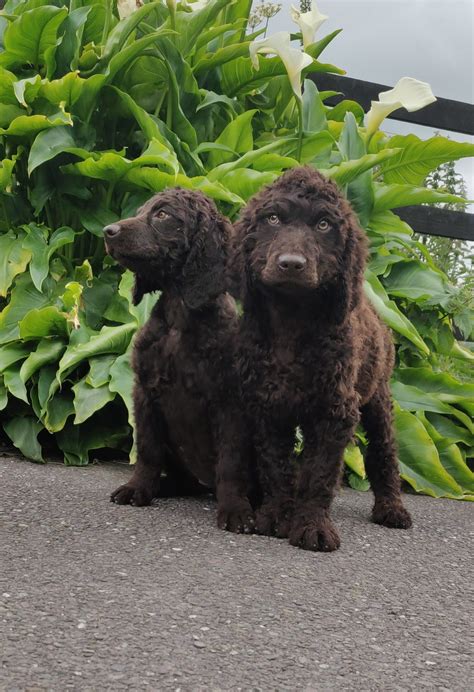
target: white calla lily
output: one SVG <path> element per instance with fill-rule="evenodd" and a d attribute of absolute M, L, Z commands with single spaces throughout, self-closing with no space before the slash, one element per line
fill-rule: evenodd
<path fill-rule="evenodd" d="M 263 40 L 256 40 L 251 43 L 249 49 L 253 67 L 257 70 L 259 69 L 259 63 L 257 54 L 273 54 L 278 55 L 284 64 L 293 90 L 300 102 L 302 98 L 301 85 L 301 76 L 302 70 L 310 65 L 313 60 L 311 56 L 299 49 L 291 46 L 291 38 L 289 32 L 279 32 Z"/>
<path fill-rule="evenodd" d="M 117 4 L 117 8 L 119 15 L 120 19 L 124 19 L 131 15 L 137 8 L 136 0 L 118 0 Z"/>
<path fill-rule="evenodd" d="M 365 124 L 368 138 L 377 130 L 384 119 L 391 113 L 399 108 L 403 107 L 410 112 L 416 111 L 436 101 L 436 98 L 433 93 L 429 84 L 409 77 L 403 77 L 397 83 L 393 89 L 379 93 L 379 101 L 371 101 L 371 107 L 366 115 Z"/>
<path fill-rule="evenodd" d="M 314 42 L 315 36 L 319 28 L 328 18 L 328 16 L 321 14 L 318 9 L 315 2 L 313 2 L 311 10 L 303 13 L 293 5 L 291 7 L 291 15 L 292 19 L 300 28 L 302 35 L 304 48 L 305 48 Z"/>

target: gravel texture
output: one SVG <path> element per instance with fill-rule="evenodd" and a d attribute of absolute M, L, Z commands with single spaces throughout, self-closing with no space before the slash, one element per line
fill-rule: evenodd
<path fill-rule="evenodd" d="M 59 464 L 35 465 L 19 459 L 0 458 L 1 488 L 0 531 L 0 689 L 5 691 L 124 690 L 252 690 L 311 691 L 472 690 L 473 550 L 473 504 L 409 495 L 405 502 L 415 521 L 412 531 L 388 530 L 368 522 L 372 496 L 344 489 L 336 500 L 333 515 L 341 533 L 342 547 L 336 554 L 310 553 L 292 547 L 285 541 L 254 536 L 237 536 L 216 529 L 215 503 L 212 498 L 163 500 L 148 508 L 121 507 L 108 503 L 109 492 L 130 475 L 130 469 L 119 464 L 70 469 Z"/>

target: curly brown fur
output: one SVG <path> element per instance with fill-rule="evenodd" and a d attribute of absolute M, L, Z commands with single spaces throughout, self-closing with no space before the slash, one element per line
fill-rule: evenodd
<path fill-rule="evenodd" d="M 242 394 L 249 421 L 253 421 L 257 466 L 264 500 L 256 516 L 256 531 L 267 535 L 288 536 L 291 544 L 307 549 L 328 551 L 338 549 L 340 540 L 328 514 L 342 467 L 343 453 L 361 419 L 369 440 L 366 469 L 375 497 L 373 520 L 386 526 L 408 528 L 412 523 L 400 500 L 400 484 L 392 426 L 392 410 L 388 382 L 393 365 L 393 345 L 390 335 L 363 293 L 363 276 L 367 258 L 367 241 L 349 205 L 336 186 L 309 166 L 290 170 L 249 202 L 235 228 L 240 240 L 241 263 L 244 269 L 243 289 L 244 313 L 239 336 L 239 365 Z M 302 427 L 304 444 L 298 479 L 291 458 L 296 425 Z"/>
<path fill-rule="evenodd" d="M 119 263 L 135 272 L 134 303 L 138 303 L 146 292 L 161 290 L 162 294 L 146 324 L 135 338 L 132 363 L 135 374 L 134 403 L 137 449 L 137 463 L 130 481 L 113 492 L 110 499 L 119 504 L 147 505 L 158 495 L 191 494 L 217 486 L 220 525 L 239 531 L 250 530 L 253 518 L 252 511 L 246 495 L 247 477 L 240 463 L 239 451 L 244 435 L 236 401 L 237 382 L 232 363 L 232 349 L 237 327 L 237 315 L 234 301 L 225 291 L 225 271 L 229 224 L 218 212 L 213 202 L 199 192 L 176 189 L 156 194 L 135 216 L 109 226 L 104 230 L 107 250 Z"/>

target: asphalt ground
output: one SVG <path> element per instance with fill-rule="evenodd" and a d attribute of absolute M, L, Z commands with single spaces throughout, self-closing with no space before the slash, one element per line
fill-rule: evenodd
<path fill-rule="evenodd" d="M 213 498 L 160 500 L 150 508 L 119 507 L 108 501 L 109 493 L 131 473 L 126 466 L 110 464 L 71 469 L 55 463 L 40 467 L 20 459 L 0 458 L 1 495 L 0 570 L 0 689 L 8 691 L 121 690 L 310 690 L 318 691 L 427 690 L 474 690 L 473 651 L 473 504 L 409 495 L 404 498 L 415 523 L 410 531 L 389 530 L 368 522 L 372 496 L 343 488 L 335 502 L 333 516 L 341 532 L 342 548 L 336 553 L 308 553 L 278 539 L 230 534 L 217 529 Z"/>

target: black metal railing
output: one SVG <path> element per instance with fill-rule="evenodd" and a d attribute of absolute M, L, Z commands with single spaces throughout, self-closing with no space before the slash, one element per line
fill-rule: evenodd
<path fill-rule="evenodd" d="M 393 210 L 412 227 L 415 232 L 425 235 L 432 235 L 464 240 L 474 241 L 474 214 L 466 212 L 456 211 L 430 206 L 411 206 Z M 438 98 L 436 102 L 418 111 L 411 113 L 403 109 L 396 110 L 388 117 L 393 119 L 474 136 L 474 105 L 449 99 Z M 326 103 L 333 106 L 343 99 L 355 100 L 367 111 L 372 100 L 378 100 L 378 94 L 392 87 L 343 76 L 326 73 L 317 73 L 310 76 L 320 91 L 337 91 L 341 94 L 327 98 Z"/>

